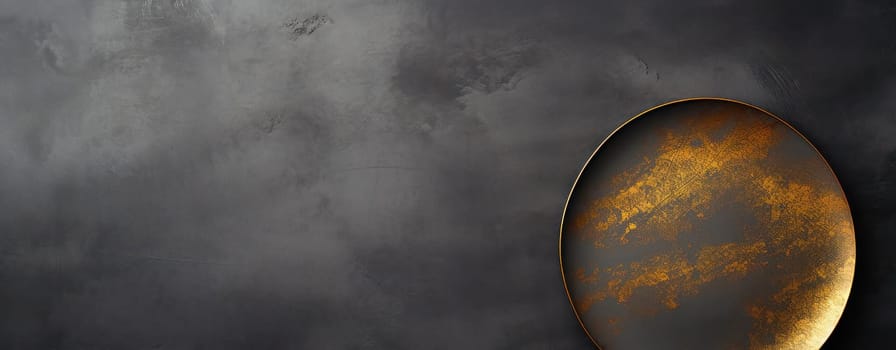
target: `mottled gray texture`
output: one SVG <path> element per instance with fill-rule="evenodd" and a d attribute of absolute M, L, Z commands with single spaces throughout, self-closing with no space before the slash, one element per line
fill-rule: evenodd
<path fill-rule="evenodd" d="M 588 154 L 616 125 L 649 106 L 680 97 L 711 95 L 740 99 L 766 108 L 790 121 L 822 150 L 840 177 L 854 211 L 859 242 L 855 291 L 831 348 L 885 347 L 896 324 L 896 215 L 896 97 L 896 3 L 815 1 L 786 4 L 779 1 L 623 2 L 502 0 L 371 1 L 201 0 L 0 0 L 0 335 L 0 348 L 15 349 L 475 348 L 589 348 L 589 342 L 576 323 L 562 287 L 557 258 L 557 227 L 568 190 Z"/>

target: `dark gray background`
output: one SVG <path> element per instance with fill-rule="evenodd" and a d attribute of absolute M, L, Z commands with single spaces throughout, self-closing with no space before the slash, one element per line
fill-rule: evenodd
<path fill-rule="evenodd" d="M 362 348 L 585 349 L 591 346 L 574 319 L 561 284 L 557 255 L 557 228 L 567 193 L 581 165 L 596 145 L 620 123 L 647 107 L 672 99 L 708 95 L 740 99 L 766 108 L 791 122 L 821 149 L 839 176 L 854 210 L 858 239 L 857 279 L 847 310 L 829 348 L 890 348 L 896 321 L 896 217 L 891 217 L 896 203 L 896 2 L 624 1 L 436 0 L 432 1 L 136 0 L 0 0 L 0 349 L 173 349 Z"/>

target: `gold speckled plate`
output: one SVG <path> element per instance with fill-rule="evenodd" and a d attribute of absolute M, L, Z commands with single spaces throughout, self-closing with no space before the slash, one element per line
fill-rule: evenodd
<path fill-rule="evenodd" d="M 594 343 L 604 349 L 818 349 L 832 332 L 845 306 L 855 272 L 855 233 L 847 201 L 833 171 L 812 144 L 788 124 L 768 112 L 742 102 L 712 97 L 671 102 L 648 110 L 625 123 L 601 144 L 582 170 L 570 194 L 561 224 L 560 258 L 564 284 L 578 320 Z"/>

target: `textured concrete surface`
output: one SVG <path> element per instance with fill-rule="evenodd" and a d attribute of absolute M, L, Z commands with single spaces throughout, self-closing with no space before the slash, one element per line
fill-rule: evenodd
<path fill-rule="evenodd" d="M 562 286 L 557 259 L 558 224 L 567 193 L 584 160 L 606 135 L 633 114 L 670 99 L 708 95 L 736 98 L 761 106 L 789 120 L 821 149 L 840 177 L 854 213 L 858 240 L 856 285 L 845 314 L 830 343 L 830 348 L 870 348 L 890 342 L 896 321 L 896 215 L 896 117 L 896 2 L 634 1 L 621 2 L 500 0 L 364 1 L 208 0 L 1 0 L 0 13 L 0 349 L 275 349 L 279 348 L 588 349 L 591 345 L 575 321 Z"/>

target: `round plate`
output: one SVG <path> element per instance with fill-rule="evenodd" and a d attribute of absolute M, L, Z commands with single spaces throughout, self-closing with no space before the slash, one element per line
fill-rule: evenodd
<path fill-rule="evenodd" d="M 702 98 L 671 102 L 651 109 L 624 123 L 599 146 L 580 173 L 569 196 L 561 224 L 560 258 L 564 284 L 578 320 L 597 347 L 605 349 L 818 349 L 830 335 L 845 306 L 853 277 L 855 262 L 855 235 L 848 203 L 832 170 L 811 143 L 784 121 L 757 107 L 728 99 Z"/>

